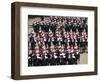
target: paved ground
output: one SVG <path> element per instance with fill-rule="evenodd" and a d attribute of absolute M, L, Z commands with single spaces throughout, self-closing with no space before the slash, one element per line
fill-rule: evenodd
<path fill-rule="evenodd" d="M 88 62 L 88 54 L 86 53 L 82 53 L 84 54 L 80 54 L 80 60 L 79 64 L 87 64 Z"/>

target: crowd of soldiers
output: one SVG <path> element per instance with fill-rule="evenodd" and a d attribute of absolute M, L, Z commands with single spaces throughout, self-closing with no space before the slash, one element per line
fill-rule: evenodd
<path fill-rule="evenodd" d="M 32 28 L 32 32 L 28 34 L 28 66 L 40 66 L 57 65 L 67 65 L 78 64 L 80 60 L 80 53 L 87 52 L 88 38 L 88 31 L 87 18 L 85 17 L 69 17 L 57 16 L 53 16 L 47 17 L 43 16 L 40 21 L 36 22 L 33 23 Z"/>

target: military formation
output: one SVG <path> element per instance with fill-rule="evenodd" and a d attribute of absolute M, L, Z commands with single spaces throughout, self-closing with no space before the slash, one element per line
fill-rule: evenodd
<path fill-rule="evenodd" d="M 87 18 L 85 17 L 73 17 L 55 16 L 42 16 L 40 21 L 37 22 L 37 21 L 33 23 L 32 27 L 32 31 L 28 34 L 28 66 L 40 66 L 63 65 L 67 65 L 78 64 L 80 60 L 80 53 L 84 53 L 87 52 L 88 42 L 88 29 Z"/>

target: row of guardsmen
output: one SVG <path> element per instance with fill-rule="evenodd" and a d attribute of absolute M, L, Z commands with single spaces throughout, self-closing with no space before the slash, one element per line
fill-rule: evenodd
<path fill-rule="evenodd" d="M 87 33 L 88 27 L 87 23 L 80 23 L 66 22 L 62 22 L 60 23 L 56 21 L 53 22 L 49 21 L 41 21 L 39 22 L 32 23 L 34 24 L 32 26 L 34 30 L 37 34 L 40 30 L 40 29 L 45 32 L 49 32 L 50 29 L 52 32 L 56 32 L 57 29 L 62 30 L 63 28 L 66 32 L 70 32 L 71 29 L 72 31 L 75 32 L 78 30 L 79 32 L 83 32 L 84 28 L 85 29 Z"/>
<path fill-rule="evenodd" d="M 74 48 L 69 46 L 69 48 L 68 46 L 66 51 L 64 48 L 60 49 L 53 49 L 55 48 L 49 49 L 39 49 L 41 50 L 37 49 L 37 51 L 35 48 L 34 52 L 32 49 L 29 53 L 28 58 L 28 66 L 39 66 L 54 65 L 67 65 L 78 64 L 80 60 L 80 51 L 78 47 L 77 46 L 75 47 Z"/>
<path fill-rule="evenodd" d="M 29 46 L 33 47 L 31 48 L 34 49 L 36 45 L 41 45 L 39 46 L 45 45 L 47 47 L 51 47 L 52 45 L 56 46 L 63 45 L 66 47 L 68 43 L 71 47 L 72 44 L 74 46 L 76 44 L 81 47 L 87 47 L 88 41 L 87 35 L 84 35 L 80 36 L 82 35 L 78 36 L 74 35 L 76 36 L 72 35 L 74 36 L 67 36 L 66 34 L 63 36 L 59 35 L 59 36 L 54 35 L 56 36 L 47 36 L 45 35 L 41 37 L 42 36 L 38 35 L 37 36 L 33 34 L 32 33 L 29 37 Z"/>

